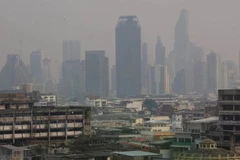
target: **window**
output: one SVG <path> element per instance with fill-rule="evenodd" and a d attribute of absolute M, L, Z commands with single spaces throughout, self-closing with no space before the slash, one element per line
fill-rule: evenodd
<path fill-rule="evenodd" d="M 233 105 L 223 105 L 222 108 L 223 111 L 233 111 Z"/>
<path fill-rule="evenodd" d="M 223 95 L 222 98 L 224 100 L 233 100 L 233 95 Z"/>

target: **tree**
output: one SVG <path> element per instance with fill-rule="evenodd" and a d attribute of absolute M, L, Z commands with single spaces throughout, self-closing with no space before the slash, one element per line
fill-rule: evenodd
<path fill-rule="evenodd" d="M 145 99 L 143 103 L 143 107 L 145 107 L 150 110 L 154 110 L 158 108 L 158 104 L 156 103 L 157 102 L 151 99 Z"/>

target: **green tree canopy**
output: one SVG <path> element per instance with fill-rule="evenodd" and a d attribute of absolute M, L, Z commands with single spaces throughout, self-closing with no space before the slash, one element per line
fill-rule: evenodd
<path fill-rule="evenodd" d="M 150 110 L 152 110 L 158 108 L 158 105 L 155 100 L 151 99 L 145 99 L 143 103 L 143 107 L 145 107 L 149 109 Z"/>

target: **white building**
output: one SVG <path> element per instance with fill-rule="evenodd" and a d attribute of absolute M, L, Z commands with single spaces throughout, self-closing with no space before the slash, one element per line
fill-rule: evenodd
<path fill-rule="evenodd" d="M 56 95 L 52 94 L 41 94 L 42 101 L 49 102 L 56 102 L 57 100 L 57 99 Z"/>
<path fill-rule="evenodd" d="M 183 128 L 182 122 L 183 122 L 182 114 L 176 114 L 176 113 L 172 115 L 172 129 L 175 131 L 182 130 Z"/>
<path fill-rule="evenodd" d="M 142 106 L 143 101 L 132 101 L 129 103 L 127 103 L 126 108 L 131 109 L 135 109 L 137 112 L 142 111 L 143 107 Z"/>
<path fill-rule="evenodd" d="M 87 97 L 85 101 L 85 104 L 92 107 L 107 107 L 108 105 L 107 104 L 107 100 L 105 99 L 103 99 L 99 97 Z"/>

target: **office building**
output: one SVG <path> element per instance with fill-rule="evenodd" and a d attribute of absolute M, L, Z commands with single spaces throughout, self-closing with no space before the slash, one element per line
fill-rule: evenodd
<path fill-rule="evenodd" d="M 181 11 L 179 18 L 175 27 L 175 36 L 174 51 L 176 55 L 176 72 L 178 72 L 178 71 L 186 68 L 187 60 L 187 47 L 189 42 L 188 31 L 188 11 L 184 9 L 184 10 Z"/>
<path fill-rule="evenodd" d="M 72 99 L 82 100 L 83 102 L 85 95 L 85 66 L 84 61 L 76 60 L 68 60 L 62 63 L 62 78 L 60 81 L 59 90 L 62 97 L 64 97 Z"/>
<path fill-rule="evenodd" d="M 176 75 L 175 60 L 176 58 L 175 53 L 176 52 L 172 51 L 168 54 L 167 62 L 167 66 L 169 73 L 169 77 L 170 89 L 170 93 L 172 90 L 172 84 Z"/>
<path fill-rule="evenodd" d="M 158 95 L 165 94 L 169 93 L 169 75 L 167 69 L 167 67 L 165 66 L 160 65 L 156 65 L 152 67 L 152 86 L 153 84 L 152 89 L 153 92 L 151 93 Z"/>
<path fill-rule="evenodd" d="M 194 80 L 197 79 L 193 76 L 198 76 L 194 71 L 194 67 L 197 61 L 198 62 L 202 62 L 204 60 L 204 56 L 203 49 L 194 43 L 190 42 L 188 44 L 187 51 L 187 55 L 186 74 L 186 89 L 187 93 L 191 93 L 195 91 L 194 87 Z"/>
<path fill-rule="evenodd" d="M 0 89 L 3 90 L 10 90 L 14 88 L 19 87 L 23 84 L 32 83 L 32 77 L 28 70 L 26 66 L 18 54 L 9 54 L 8 56 L 7 54 L 7 59 L 6 63 L 1 71 L 0 76 Z"/>
<path fill-rule="evenodd" d="M 141 78 L 142 82 L 142 93 L 146 93 L 147 91 L 147 75 L 148 59 L 148 47 L 147 43 L 143 43 L 142 46 L 142 50 L 141 65 L 141 72 L 142 80 Z"/>
<path fill-rule="evenodd" d="M 218 68 L 219 70 L 218 61 L 218 55 L 216 53 L 212 52 L 207 55 L 207 87 L 208 91 L 206 92 L 211 93 L 216 93 L 216 92 L 218 88 L 218 78 L 219 80 L 218 73 Z"/>
<path fill-rule="evenodd" d="M 172 84 L 172 91 L 177 94 L 186 94 L 186 71 L 183 69 L 177 72 L 174 80 Z"/>
<path fill-rule="evenodd" d="M 220 85 L 219 89 L 227 89 L 228 87 L 228 74 L 227 67 L 225 62 L 222 62 L 220 66 L 221 71 L 220 69 L 221 75 Z"/>
<path fill-rule="evenodd" d="M 81 54 L 80 45 L 80 41 L 78 40 L 66 40 L 64 41 L 63 42 L 63 62 L 70 60 L 81 60 Z"/>
<path fill-rule="evenodd" d="M 109 68 L 108 63 L 109 65 L 108 59 L 105 55 L 105 51 L 101 50 L 95 50 L 91 51 L 87 51 L 85 52 L 86 64 L 86 94 L 89 95 L 104 97 L 108 97 L 109 93 Z"/>
<path fill-rule="evenodd" d="M 206 78 L 205 73 L 206 69 L 205 68 L 206 63 L 199 60 L 198 60 L 194 62 L 193 75 L 193 91 L 199 94 L 204 94 L 205 92 L 206 85 L 205 84 L 205 76 Z"/>
<path fill-rule="evenodd" d="M 111 96 L 113 94 L 115 97 L 116 93 L 116 65 L 113 65 L 111 69 Z"/>
<path fill-rule="evenodd" d="M 49 81 L 52 80 L 51 69 L 51 60 L 47 58 L 44 58 L 43 60 L 42 75 L 43 80 L 43 84 L 45 84 Z"/>
<path fill-rule="evenodd" d="M 42 50 L 34 50 L 36 51 L 32 51 L 32 53 L 30 55 L 30 67 L 31 73 L 34 79 L 34 83 L 38 84 L 42 84 L 43 79 L 42 78 L 42 66 L 43 68 Z"/>
<path fill-rule="evenodd" d="M 239 134 L 240 126 L 240 112 L 239 114 L 240 108 L 239 102 L 240 100 L 240 90 L 238 89 L 223 89 L 225 90 L 220 90 L 218 91 L 218 95 L 219 119 L 220 131 L 219 135 L 214 135 L 214 136 L 218 142 L 218 145 L 225 147 L 229 149 L 234 150 L 234 148 L 239 146 L 240 138 L 240 132 Z"/>
<path fill-rule="evenodd" d="M 121 16 L 118 20 L 117 25 L 115 30 L 116 64 L 116 68 L 117 90 L 117 96 L 120 97 L 126 97 L 132 95 L 136 95 L 141 93 L 141 28 L 138 20 L 136 16 Z"/>
<path fill-rule="evenodd" d="M 165 60 L 166 62 L 165 48 L 162 42 L 161 43 L 161 39 L 159 35 L 157 38 L 157 41 L 155 49 L 155 64 L 158 65 L 166 65 L 166 64 Z"/>

